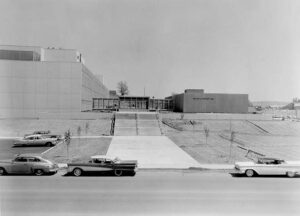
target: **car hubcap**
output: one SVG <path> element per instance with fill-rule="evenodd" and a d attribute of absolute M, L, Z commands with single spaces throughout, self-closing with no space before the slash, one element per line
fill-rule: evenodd
<path fill-rule="evenodd" d="M 4 174 L 4 170 L 2 169 L 0 169 L 0 175 L 3 175 Z"/>
<path fill-rule="evenodd" d="M 248 177 L 252 177 L 254 173 L 253 172 L 252 170 L 247 170 L 246 174 Z"/>
<path fill-rule="evenodd" d="M 288 177 L 294 177 L 294 173 L 293 172 L 289 172 L 287 173 Z"/>
<path fill-rule="evenodd" d="M 74 170 L 74 175 L 76 176 L 80 176 L 81 174 L 81 170 L 77 169 Z"/>
<path fill-rule="evenodd" d="M 120 170 L 115 170 L 115 175 L 117 176 L 121 176 L 122 175 L 122 171 Z"/>
<path fill-rule="evenodd" d="M 43 174 L 42 170 L 37 170 L 36 172 L 36 176 L 37 175 L 39 176 Z"/>

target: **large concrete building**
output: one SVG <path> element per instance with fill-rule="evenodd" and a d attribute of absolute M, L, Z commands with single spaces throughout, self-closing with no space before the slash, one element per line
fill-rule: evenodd
<path fill-rule="evenodd" d="M 204 89 L 187 89 L 184 93 L 180 94 L 172 95 L 174 96 L 167 97 L 167 99 L 172 99 L 173 103 L 174 111 L 178 112 L 191 113 L 248 113 L 248 94 L 231 94 L 209 93 L 204 93 Z"/>
<path fill-rule="evenodd" d="M 0 46 L 0 118 L 7 117 L 39 117 L 39 115 L 46 113 L 74 113 L 88 110 L 92 110 L 92 98 L 101 97 L 109 97 L 109 91 L 97 77 L 84 65 L 84 61 L 81 54 L 77 50 L 20 46 Z"/>

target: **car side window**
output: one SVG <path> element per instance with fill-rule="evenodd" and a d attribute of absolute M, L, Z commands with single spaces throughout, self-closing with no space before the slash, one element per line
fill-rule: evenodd
<path fill-rule="evenodd" d="M 27 159 L 22 157 L 18 157 L 14 160 L 17 162 L 27 162 Z"/>
<path fill-rule="evenodd" d="M 31 162 L 39 162 L 41 161 L 37 158 L 35 158 L 31 157 L 33 158 L 28 158 L 28 161 Z"/>
<path fill-rule="evenodd" d="M 112 164 L 112 161 L 108 159 L 105 161 L 105 164 Z"/>

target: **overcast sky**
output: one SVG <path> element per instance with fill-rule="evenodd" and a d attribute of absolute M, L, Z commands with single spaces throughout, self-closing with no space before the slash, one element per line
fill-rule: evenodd
<path fill-rule="evenodd" d="M 131 95 L 143 95 L 145 86 L 147 96 L 164 97 L 174 92 L 180 93 L 189 88 L 201 88 L 210 93 L 248 93 L 251 101 L 264 100 L 291 101 L 293 97 L 300 97 L 300 1 L 296 0 L 178 0 L 56 0 L 0 0 L 0 44 L 32 45 L 46 47 L 75 48 L 83 54 L 88 68 L 94 73 L 103 75 L 106 86 L 110 89 L 116 89 L 117 82 L 121 80 L 127 81 Z"/>

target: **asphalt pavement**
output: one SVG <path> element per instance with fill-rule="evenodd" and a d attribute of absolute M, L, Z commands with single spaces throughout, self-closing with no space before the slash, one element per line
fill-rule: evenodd
<path fill-rule="evenodd" d="M 52 147 L 49 147 L 42 146 L 24 147 L 13 147 L 13 146 L 15 139 L 11 138 L 0 138 L 0 160 L 3 159 L 11 159 L 17 154 L 29 153 L 40 154 L 45 151 Z"/>
<path fill-rule="evenodd" d="M 227 173 L 204 172 L 194 171 L 139 171 L 135 177 L 89 176 L 79 177 L 55 175 L 51 176 L 0 176 L 0 212 L 0 216 L 13 215 L 130 215 L 273 215 L 300 215 L 300 178 L 272 177 L 257 177 L 253 178 L 239 177 L 233 177 Z"/>

